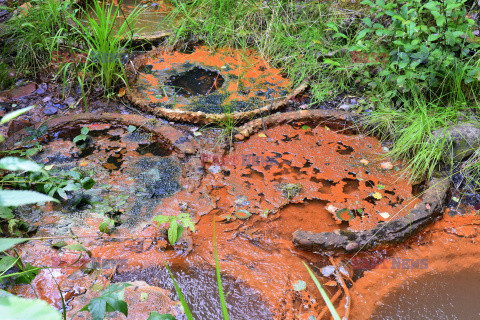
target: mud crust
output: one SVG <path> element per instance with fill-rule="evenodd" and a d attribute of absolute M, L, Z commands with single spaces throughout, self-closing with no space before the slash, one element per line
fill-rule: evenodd
<path fill-rule="evenodd" d="M 333 232 L 316 233 L 312 232 L 298 230 L 293 233 L 293 242 L 296 247 L 310 251 L 357 251 L 370 249 L 380 244 L 393 243 L 399 243 L 404 241 L 422 229 L 430 223 L 443 212 L 445 199 L 450 185 L 448 178 L 433 178 L 428 184 L 428 189 L 424 194 L 421 202 L 417 204 L 409 214 L 401 218 L 386 223 L 382 223 L 372 229 L 358 232 L 350 232 L 337 230 Z"/>
<path fill-rule="evenodd" d="M 448 177 L 442 177 L 437 176 L 427 183 L 428 189 L 423 195 L 422 199 L 409 214 L 401 218 L 386 223 L 382 223 L 372 229 L 358 232 L 336 230 L 332 232 L 317 233 L 299 230 L 294 232 L 292 240 L 295 246 L 304 250 L 319 252 L 320 251 L 353 251 L 366 250 L 385 243 L 398 243 L 403 242 L 430 223 L 443 212 L 445 201 L 450 184 Z M 351 125 L 358 116 L 348 112 L 335 110 L 304 110 L 287 113 L 278 113 L 266 118 L 253 120 L 240 127 L 235 137 L 238 140 L 244 140 L 257 132 L 269 127 L 291 122 L 314 121 L 338 130 L 360 131 L 360 127 Z"/>
<path fill-rule="evenodd" d="M 254 118 L 254 117 L 274 111 L 288 104 L 293 98 L 307 89 L 308 85 L 308 81 L 305 81 L 292 91 L 288 96 L 281 100 L 272 104 L 247 111 L 241 112 L 234 112 L 228 115 L 224 114 L 205 113 L 200 111 L 192 111 L 169 109 L 161 107 L 150 107 L 151 102 L 148 101 L 136 94 L 135 90 L 127 90 L 127 96 L 130 101 L 141 110 L 152 114 L 160 118 L 164 118 L 173 121 L 184 122 L 203 125 L 213 123 L 220 123 L 228 118 L 238 122 L 244 122 Z M 134 62 L 133 66 L 129 66 L 126 68 L 130 83 L 134 83 L 136 76 L 132 76 L 137 74 L 136 70 L 140 69 L 144 63 L 144 58 L 140 57 Z"/>
<path fill-rule="evenodd" d="M 160 140 L 176 152 L 187 153 L 193 153 L 195 149 L 191 142 L 175 143 L 178 137 L 182 136 L 182 133 L 170 126 L 161 124 L 156 118 L 148 118 L 137 115 L 129 115 L 114 113 L 104 113 L 98 114 L 82 113 L 60 117 L 41 123 L 37 123 L 34 128 L 38 129 L 41 125 L 46 125 L 50 133 L 57 131 L 66 127 L 82 125 L 94 123 L 104 123 L 122 125 L 126 126 L 131 125 L 158 136 Z M 2 150 L 6 150 L 15 148 L 15 143 L 28 136 L 27 130 L 22 129 L 7 139 L 2 146 Z"/>

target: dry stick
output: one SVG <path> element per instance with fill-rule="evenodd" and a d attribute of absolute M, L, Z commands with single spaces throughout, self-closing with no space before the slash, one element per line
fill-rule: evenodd
<path fill-rule="evenodd" d="M 342 292 L 342 291 L 340 288 L 330 300 L 332 303 L 333 305 L 336 301 L 340 296 Z M 317 319 L 321 320 L 325 314 L 329 311 L 328 306 L 325 306 L 318 316 L 317 315 Z"/>
<path fill-rule="evenodd" d="M 332 257 L 329 257 L 330 262 L 331 262 L 335 269 L 335 276 L 336 280 L 341 286 L 345 294 L 346 303 L 345 304 L 345 314 L 344 319 L 348 320 L 350 308 L 350 303 L 351 297 L 348 289 L 342 277 L 342 275 Z"/>

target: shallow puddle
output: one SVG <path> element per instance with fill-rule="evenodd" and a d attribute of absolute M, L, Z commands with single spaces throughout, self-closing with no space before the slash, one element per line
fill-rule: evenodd
<path fill-rule="evenodd" d="M 480 305 L 477 300 L 480 296 L 480 273 L 476 270 L 464 270 L 461 272 L 454 272 L 454 266 L 451 273 L 440 273 L 428 274 L 419 278 L 407 280 L 402 286 L 393 291 L 383 299 L 382 304 L 374 313 L 371 318 L 375 320 L 395 320 L 414 319 L 437 320 L 447 320 L 480 319 Z"/>
<path fill-rule="evenodd" d="M 142 35 L 149 35 L 166 31 L 167 24 L 165 21 L 166 17 L 172 9 L 172 5 L 168 4 L 166 0 L 151 1 L 141 0 L 115 0 L 113 1 L 109 1 L 113 3 L 113 8 L 112 12 L 115 12 L 119 2 L 121 3 L 118 16 L 115 22 L 115 27 L 118 28 L 123 24 L 125 20 L 138 5 L 142 11 L 134 23 L 135 31 Z M 96 16 L 94 12 L 92 16 Z M 92 14 L 91 9 L 89 14 Z"/>
<path fill-rule="evenodd" d="M 215 271 L 212 267 L 206 266 L 206 268 L 195 267 L 189 268 L 171 268 L 172 273 L 190 308 L 195 319 L 201 320 L 222 319 L 221 309 L 217 286 Z M 222 284 L 226 298 L 227 309 L 231 319 L 254 320 L 268 320 L 273 319 L 268 304 L 263 301 L 261 294 L 246 286 L 243 282 L 228 276 L 222 276 Z M 126 282 L 142 280 L 152 285 L 166 289 L 173 293 L 171 298 L 174 300 L 179 300 L 175 290 L 173 282 L 165 266 L 134 271 L 125 272 L 116 274 L 112 279 L 113 282 Z M 186 320 L 186 316 L 178 317 L 178 320 Z"/>

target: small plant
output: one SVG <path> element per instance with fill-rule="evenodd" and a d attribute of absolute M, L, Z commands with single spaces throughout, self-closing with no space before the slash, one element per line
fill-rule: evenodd
<path fill-rule="evenodd" d="M 161 224 L 169 223 L 168 234 L 168 239 L 172 247 L 176 243 L 183 233 L 185 227 L 189 227 L 192 232 L 195 232 L 195 227 L 189 214 L 187 213 L 180 213 L 178 216 L 160 215 L 154 218 L 153 221 L 158 222 L 159 226 Z"/>
<path fill-rule="evenodd" d="M 115 26 L 120 13 L 121 2 L 115 7 L 112 3 L 94 1 L 91 7 L 93 14 L 84 9 L 82 13 L 88 23 L 85 23 L 74 16 L 70 17 L 75 23 L 74 27 L 77 32 L 82 38 L 86 45 L 86 49 L 83 55 L 87 56 L 86 69 L 96 78 L 98 78 L 106 93 L 110 93 L 116 84 L 122 83 L 128 86 L 127 78 L 120 56 L 127 47 L 133 36 L 133 29 L 136 21 L 142 10 L 140 6 L 136 7 L 123 22 L 119 27 Z"/>
<path fill-rule="evenodd" d="M 365 26 L 356 36 L 356 43 L 349 50 L 359 50 L 369 54 L 373 52 L 383 52 L 389 55 L 389 61 L 371 84 L 372 86 L 387 87 L 386 98 L 398 97 L 405 93 L 414 91 L 437 97 L 443 96 L 444 100 L 454 99 L 458 97 L 458 90 L 470 91 L 474 86 L 478 86 L 477 74 L 479 69 L 473 58 L 479 45 L 472 33 L 475 22 L 467 17 L 466 6 L 466 0 L 423 1 L 411 0 L 390 1 L 378 0 L 374 1 L 365 0 L 361 3 L 370 6 L 371 15 L 362 20 Z M 460 89 L 457 85 L 459 80 L 463 84 Z M 460 73 L 463 79 L 456 79 Z"/>
<path fill-rule="evenodd" d="M 85 149 L 88 143 L 87 141 L 89 132 L 90 131 L 88 127 L 83 127 L 80 134 L 74 137 L 73 142 L 74 143 L 81 149 Z"/>
<path fill-rule="evenodd" d="M 91 299 L 89 303 L 73 315 L 71 319 L 73 319 L 78 312 L 88 311 L 90 313 L 93 320 L 101 320 L 105 318 L 105 313 L 118 311 L 122 313 L 128 318 L 128 306 L 124 299 L 124 295 L 125 289 L 131 284 L 125 283 L 116 283 L 112 284 L 103 291 L 100 297 Z"/>
<path fill-rule="evenodd" d="M 283 197 L 284 197 L 289 200 L 290 200 L 300 193 L 302 191 L 303 187 L 301 184 L 297 183 L 286 183 L 281 185 L 280 184 L 280 189 L 282 192 Z"/>

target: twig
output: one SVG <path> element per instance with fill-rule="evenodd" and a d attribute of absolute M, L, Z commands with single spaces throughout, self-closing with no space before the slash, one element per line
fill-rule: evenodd
<path fill-rule="evenodd" d="M 350 308 L 350 303 L 351 297 L 348 289 L 342 277 L 342 275 L 337 266 L 333 258 L 329 256 L 330 261 L 335 268 L 335 277 L 336 281 L 340 284 L 345 294 L 345 301 L 346 299 L 345 308 L 345 315 L 343 319 L 344 319 L 348 320 Z"/>

